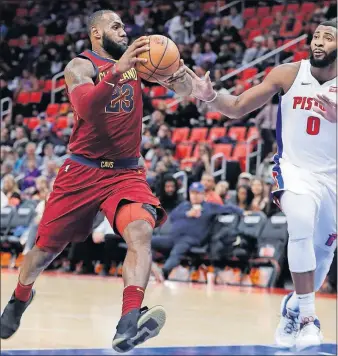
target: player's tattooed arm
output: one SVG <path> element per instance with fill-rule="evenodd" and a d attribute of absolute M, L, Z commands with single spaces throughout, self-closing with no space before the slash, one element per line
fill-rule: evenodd
<path fill-rule="evenodd" d="M 192 93 L 192 82 L 191 77 L 187 74 L 186 70 L 186 66 L 184 66 L 184 61 L 180 59 L 180 65 L 178 70 L 169 78 L 165 81 L 162 81 L 158 80 L 159 84 L 173 91 L 177 94 L 181 96 L 190 96 Z"/>
<path fill-rule="evenodd" d="M 88 83 L 90 84 L 94 84 L 93 79 L 95 75 L 95 69 L 90 61 L 82 58 L 75 58 L 69 62 L 65 69 L 64 74 L 67 85 L 69 92 L 72 92 L 77 86 Z"/>
<path fill-rule="evenodd" d="M 206 102 L 215 110 L 220 112 L 230 118 L 237 119 L 253 111 L 267 103 L 270 98 L 282 89 L 286 90 L 287 84 L 285 78 L 288 77 L 288 72 L 291 70 L 285 65 L 281 65 L 274 68 L 267 76 L 262 83 L 246 91 L 242 94 L 238 96 L 218 93 L 213 88 L 208 71 L 204 78 L 199 78 L 193 71 L 188 68 L 186 68 L 187 73 L 191 76 L 193 89 L 192 92 L 192 96 Z"/>

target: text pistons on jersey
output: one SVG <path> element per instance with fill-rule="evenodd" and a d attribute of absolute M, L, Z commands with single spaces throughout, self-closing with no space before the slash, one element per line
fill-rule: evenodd
<path fill-rule="evenodd" d="M 295 96 L 293 99 L 293 109 L 297 109 L 310 110 L 312 109 L 313 105 L 318 107 L 319 106 L 323 111 L 324 109 L 324 107 L 318 103 L 315 98 L 307 97 Z"/>

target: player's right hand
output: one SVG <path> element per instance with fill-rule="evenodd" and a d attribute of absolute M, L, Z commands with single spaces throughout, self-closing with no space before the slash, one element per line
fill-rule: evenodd
<path fill-rule="evenodd" d="M 134 67 L 137 62 L 143 63 L 147 63 L 147 59 L 136 57 L 140 54 L 144 52 L 149 51 L 150 47 L 149 45 L 150 41 L 148 36 L 142 36 L 134 41 L 128 48 L 122 56 L 116 65 L 116 68 L 118 72 L 123 73 Z"/>

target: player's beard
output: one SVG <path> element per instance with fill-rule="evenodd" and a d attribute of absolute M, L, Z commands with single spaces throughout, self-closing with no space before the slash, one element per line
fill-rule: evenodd
<path fill-rule="evenodd" d="M 320 59 L 315 59 L 312 50 L 310 50 L 310 62 L 313 67 L 320 68 L 324 68 L 328 66 L 334 62 L 336 60 L 337 56 L 337 48 L 335 51 L 334 49 L 331 53 L 327 54 L 324 51 L 325 55 L 324 58 Z"/>
<path fill-rule="evenodd" d="M 108 38 L 109 37 L 105 34 L 103 34 L 102 41 L 102 46 L 105 51 L 114 58 L 114 59 L 119 60 L 124 53 L 128 47 L 128 46 L 124 44 L 120 44 Z"/>

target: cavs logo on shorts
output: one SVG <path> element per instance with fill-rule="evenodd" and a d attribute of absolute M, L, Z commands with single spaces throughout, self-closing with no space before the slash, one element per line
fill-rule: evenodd
<path fill-rule="evenodd" d="M 101 168 L 108 169 L 113 169 L 114 165 L 114 163 L 115 162 L 111 161 L 102 160 L 101 163 Z"/>

